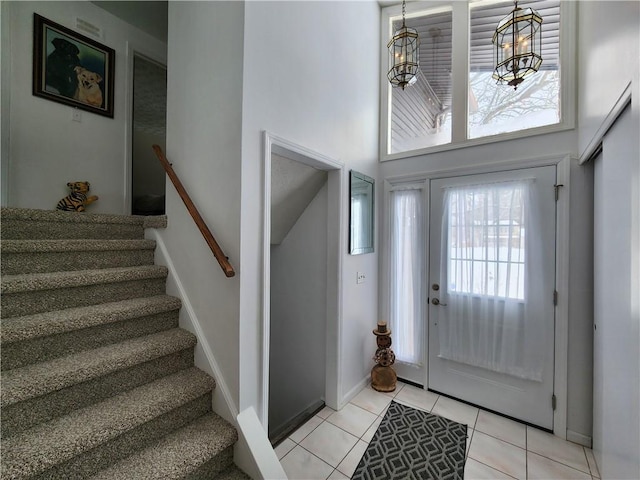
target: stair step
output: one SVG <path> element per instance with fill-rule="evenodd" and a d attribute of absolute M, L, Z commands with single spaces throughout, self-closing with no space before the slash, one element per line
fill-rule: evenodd
<path fill-rule="evenodd" d="M 234 427 L 214 413 L 210 413 L 161 439 L 143 450 L 136 452 L 109 468 L 98 473 L 92 480 L 156 479 L 161 480 L 181 479 L 195 474 L 201 469 L 206 469 L 208 474 L 207 478 L 214 478 L 215 474 L 226 470 L 231 466 L 233 453 L 232 448 L 237 439 L 237 433 Z"/>
<path fill-rule="evenodd" d="M 140 216 L 116 215 L 67 212 L 52 210 L 45 210 L 14 208 L 6 208 L 1 209 L 2 221 L 2 239 L 78 239 L 82 238 L 93 239 L 128 239 L 143 238 L 145 225 L 151 222 L 144 217 Z M 164 221 L 160 220 L 160 226 Z M 166 216 L 164 222 L 166 226 Z"/>
<path fill-rule="evenodd" d="M 68 413 L 73 409 L 83 407 L 182 369 L 190 368 L 193 364 L 193 349 L 197 339 L 189 332 L 177 328 L 41 363 L 3 372 L 1 378 L 3 388 L 0 394 L 2 435 L 11 435 L 37 424 Z"/>
<path fill-rule="evenodd" d="M 247 474 L 242 471 L 234 464 L 224 471 L 215 476 L 214 480 L 252 480 Z M 210 477 L 203 477 L 206 478 L 212 478 Z"/>
<path fill-rule="evenodd" d="M 211 391 L 215 385 L 213 379 L 203 372 L 193 367 L 110 398 L 100 403 L 81 409 L 13 436 L 3 439 L 0 476 L 4 479 L 20 479 L 38 475 L 51 478 L 68 478 L 84 476 L 98 472 L 139 448 L 143 448 L 170 432 L 185 425 L 206 413 L 201 410 L 211 406 Z"/>
<path fill-rule="evenodd" d="M 143 266 L 47 273 L 43 273 L 3 276 L 1 283 L 2 296 L 1 301 L 3 318 L 22 316 L 51 311 L 147 296 L 159 295 L 165 292 L 165 282 L 168 271 L 164 266 L 149 265 Z"/>
<path fill-rule="evenodd" d="M 102 304 L 11 318 L 3 319 L 0 339 L 2 346 L 0 350 L 2 370 L 7 370 L 53 359 L 62 356 L 177 327 L 178 323 L 178 311 L 182 302 L 177 298 L 164 295 L 158 295 Z"/>
<path fill-rule="evenodd" d="M 153 264 L 154 258 L 155 241 L 142 239 L 130 240 L 89 240 L 85 239 L 63 240 L 3 240 L 2 245 L 1 268 L 0 272 L 4 275 L 10 275 L 26 273 L 38 273 L 133 266 Z"/>
<path fill-rule="evenodd" d="M 194 346 L 196 342 L 195 336 L 188 331 L 177 328 L 174 329 L 79 353 L 13 370 L 6 371 L 1 374 L 2 389 L 0 393 L 0 407 L 5 407 L 12 404 L 42 395 L 122 369 L 180 350 Z"/>

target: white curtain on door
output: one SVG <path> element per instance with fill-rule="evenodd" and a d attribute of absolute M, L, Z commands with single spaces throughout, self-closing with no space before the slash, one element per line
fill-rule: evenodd
<path fill-rule="evenodd" d="M 390 327 L 392 331 L 393 349 L 397 360 L 414 365 L 423 365 L 422 347 L 424 336 L 423 332 L 424 318 L 422 287 L 422 279 L 424 260 L 424 252 L 422 200 L 422 190 L 414 189 L 391 191 L 391 244 L 390 267 L 391 278 L 390 307 Z"/>
<path fill-rule="evenodd" d="M 519 181 L 446 188 L 443 197 L 441 276 L 442 289 L 440 299 L 446 306 L 440 307 L 440 357 L 459 362 L 526 379 L 540 381 L 542 372 L 544 332 L 541 319 L 527 314 L 529 302 L 542 299 L 542 248 L 539 234 L 540 225 L 534 180 Z"/>

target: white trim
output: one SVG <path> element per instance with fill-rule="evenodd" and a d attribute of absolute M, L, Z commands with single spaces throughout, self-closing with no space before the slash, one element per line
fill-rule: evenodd
<path fill-rule="evenodd" d="M 340 240 L 343 238 L 344 203 L 344 194 L 347 178 L 343 163 L 266 131 L 263 131 L 263 206 L 263 235 L 262 348 L 261 377 L 262 381 L 261 410 L 258 414 L 264 428 L 268 432 L 270 323 L 270 248 L 271 212 L 271 155 L 275 154 L 299 162 L 317 169 L 328 171 L 328 196 L 327 305 L 327 317 L 325 401 L 330 408 L 338 409 L 341 397 L 342 369 L 341 356 L 342 334 L 342 259 L 345 248 Z"/>
<path fill-rule="evenodd" d="M 161 234 L 158 229 L 146 228 L 144 237 L 156 241 L 155 259 L 156 264 L 166 266 L 169 271 L 167 282 L 167 292 L 181 299 L 182 305 L 180 312 L 180 326 L 194 334 L 197 338 L 195 365 L 204 370 L 216 380 L 216 387 L 213 394 L 213 410 L 222 416 L 228 421 L 235 424 L 238 411 L 217 361 L 202 329 L 194 309 L 167 249 Z M 222 394 L 223 402 L 219 401 L 218 391 Z"/>
<path fill-rule="evenodd" d="M 329 171 L 328 192 L 328 212 L 337 212 L 337 217 L 332 222 L 329 214 L 327 233 L 327 322 L 326 353 L 327 357 L 325 387 L 325 404 L 337 411 L 342 397 L 342 374 L 343 370 L 342 357 L 343 333 L 342 321 L 343 303 L 343 260 L 346 249 L 346 243 L 341 240 L 347 236 L 344 228 L 346 212 L 345 203 L 345 196 L 348 191 L 347 184 L 349 177 L 345 168 L 337 170 Z"/>
<path fill-rule="evenodd" d="M 452 27 L 455 31 L 457 25 L 466 24 L 466 31 L 459 34 L 454 34 L 452 48 L 452 66 L 454 75 L 466 65 L 466 70 L 462 78 L 454 77 L 452 86 L 453 98 L 452 110 L 455 115 L 463 114 L 464 119 L 463 123 L 452 118 L 451 143 L 397 153 L 388 153 L 390 142 L 389 116 L 391 109 L 391 88 L 387 79 L 386 70 L 388 64 L 386 43 L 391 36 L 390 20 L 398 16 L 399 5 L 382 8 L 381 14 L 381 55 L 380 59 L 381 71 L 379 141 L 380 162 L 396 160 L 440 152 L 565 131 L 574 129 L 576 121 L 577 90 L 576 62 L 577 14 L 576 2 L 560 1 L 560 46 L 561 84 L 560 103 L 561 119 L 559 123 L 523 130 L 472 139 L 467 139 L 467 107 L 468 99 L 466 94 L 468 79 L 469 2 L 426 2 L 416 1 L 407 5 L 408 17 L 442 11 L 444 4 L 452 8 Z M 466 37 L 466 44 L 463 49 L 460 45 L 463 39 L 458 37 Z M 462 15 L 462 5 L 468 12 Z M 456 89 L 460 84 L 464 84 L 462 89 Z M 465 95 L 455 95 L 461 92 Z"/>
<path fill-rule="evenodd" d="M 428 186 L 430 180 L 453 176 L 477 174 L 553 165 L 557 166 L 557 182 L 564 184 L 557 206 L 556 251 L 556 288 L 559 292 L 558 305 L 556 309 L 555 338 L 554 392 L 556 396 L 557 404 L 554 414 L 554 434 L 564 439 L 567 439 L 568 357 L 568 319 L 569 249 L 569 174 L 571 155 L 564 153 L 532 158 L 486 163 L 471 167 L 467 166 L 448 168 L 435 168 L 412 174 L 394 176 L 385 178 L 385 220 L 383 237 L 386 242 L 387 253 L 389 246 L 389 209 L 388 194 L 392 189 L 423 182 Z M 382 264 L 382 283 L 384 295 L 388 295 L 388 254 Z M 388 302 L 388 298 L 381 302 Z M 429 207 L 424 212 L 428 213 Z"/>
<path fill-rule="evenodd" d="M 556 397 L 556 409 L 554 413 L 554 435 L 567 440 L 568 377 L 569 309 L 569 300 L 570 236 L 569 232 L 570 222 L 570 172 L 571 156 L 567 155 L 557 164 L 556 183 L 561 186 L 556 207 L 556 289 L 558 293 L 558 299 L 556 307 L 554 370 L 554 393 Z"/>
<path fill-rule="evenodd" d="M 566 440 L 581 445 L 590 449 L 592 448 L 592 437 L 585 435 L 569 430 L 567 430 L 567 436 Z"/>
<path fill-rule="evenodd" d="M 457 100 L 458 94 L 455 92 L 468 92 L 470 53 L 470 5 L 466 2 L 454 2 L 452 6 L 452 63 L 451 82 L 452 93 L 451 116 L 451 145 L 459 145 L 468 141 L 468 94 L 464 94 Z"/>
<path fill-rule="evenodd" d="M 590 160 L 593 155 L 602 141 L 605 135 L 622 112 L 632 100 L 632 82 L 630 81 L 626 86 L 624 90 L 600 125 L 587 145 L 579 157 L 578 164 L 581 165 Z"/>
<path fill-rule="evenodd" d="M 124 127 L 125 131 L 124 154 L 125 161 L 124 170 L 124 186 L 123 197 L 122 214 L 127 215 L 132 213 L 131 205 L 132 199 L 132 171 L 133 119 L 133 105 L 134 57 L 135 53 L 130 41 L 125 41 L 126 57 L 125 61 L 126 69 L 124 92 L 125 98 L 125 116 Z"/>
<path fill-rule="evenodd" d="M 562 154 L 544 155 L 542 156 L 491 162 L 477 163 L 473 166 L 465 165 L 446 168 L 440 167 L 428 168 L 419 172 L 408 174 L 387 177 L 385 180 L 392 185 L 414 182 L 423 181 L 451 176 L 467 175 L 528 168 L 549 165 L 556 165 L 564 159 L 568 154 L 563 152 Z"/>

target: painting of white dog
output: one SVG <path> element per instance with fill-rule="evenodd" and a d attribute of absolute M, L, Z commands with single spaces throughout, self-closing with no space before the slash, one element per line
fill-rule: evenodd
<path fill-rule="evenodd" d="M 76 91 L 73 98 L 81 102 L 94 106 L 101 107 L 103 102 L 102 93 L 99 84 L 102 80 L 102 77 L 97 73 L 88 70 L 81 66 L 77 66 L 73 69 L 76 73 L 78 82 Z"/>

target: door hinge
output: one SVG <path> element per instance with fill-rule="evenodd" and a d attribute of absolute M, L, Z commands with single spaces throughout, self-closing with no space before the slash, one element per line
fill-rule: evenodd
<path fill-rule="evenodd" d="M 553 302 L 554 306 L 557 306 L 558 302 L 558 291 L 556 290 L 554 290 L 553 295 Z"/>
<path fill-rule="evenodd" d="M 551 397 L 552 403 L 552 408 L 555 412 L 556 409 L 556 406 L 557 402 L 555 394 L 552 394 L 552 399 Z"/>
<path fill-rule="evenodd" d="M 564 185 L 562 184 L 555 184 L 554 187 L 555 193 L 555 197 L 556 203 L 559 199 L 559 193 L 560 187 L 564 187 Z"/>

